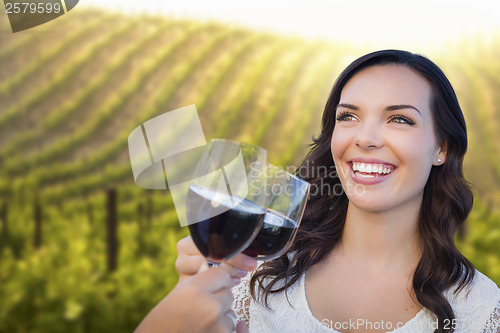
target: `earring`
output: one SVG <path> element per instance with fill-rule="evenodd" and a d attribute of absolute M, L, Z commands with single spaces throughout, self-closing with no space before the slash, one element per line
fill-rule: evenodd
<path fill-rule="evenodd" d="M 441 163 L 442 161 L 441 157 L 440 159 L 439 157 L 437 160 L 438 163 Z"/>

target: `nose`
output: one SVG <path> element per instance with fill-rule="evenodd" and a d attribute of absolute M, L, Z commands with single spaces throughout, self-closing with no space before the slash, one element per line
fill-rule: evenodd
<path fill-rule="evenodd" d="M 365 150 L 370 150 L 382 147 L 384 145 L 383 140 L 381 134 L 381 129 L 375 124 L 365 123 L 360 129 L 360 130 L 355 137 L 354 142 L 357 146 Z"/>

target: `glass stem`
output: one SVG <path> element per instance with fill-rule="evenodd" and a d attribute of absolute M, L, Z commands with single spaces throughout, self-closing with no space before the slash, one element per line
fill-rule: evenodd
<path fill-rule="evenodd" d="M 213 267 L 217 267 L 220 266 L 220 263 L 215 262 L 208 260 L 207 259 L 207 264 L 209 268 Z"/>

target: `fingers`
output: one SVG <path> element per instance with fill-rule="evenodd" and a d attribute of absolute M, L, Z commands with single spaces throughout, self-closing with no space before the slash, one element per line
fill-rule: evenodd
<path fill-rule="evenodd" d="M 194 243 L 190 235 L 178 241 L 176 247 L 177 247 L 177 251 L 179 254 L 194 255 L 201 255 L 200 251 L 198 249 Z"/>
<path fill-rule="evenodd" d="M 237 326 L 237 317 L 233 310 L 228 310 L 230 311 L 226 312 L 223 319 L 226 321 L 226 326 L 227 324 L 230 329 L 230 332 L 234 332 Z"/>
<path fill-rule="evenodd" d="M 179 274 L 179 282 L 183 281 L 187 278 L 197 273 L 200 269 L 202 265 L 206 261 L 197 248 L 194 243 L 191 237 L 189 236 L 178 241 L 177 246 L 177 250 L 178 256 L 175 263 L 175 267 Z"/>
<path fill-rule="evenodd" d="M 226 268 L 222 267 L 213 267 L 194 275 L 191 279 L 191 283 L 194 283 L 200 286 L 200 289 L 210 293 L 214 293 L 222 289 L 231 288 L 239 284 L 241 278 L 237 277 L 232 277 L 229 273 Z"/>
<path fill-rule="evenodd" d="M 180 277 L 178 282 L 182 282 L 187 278 L 203 270 L 203 265 L 206 261 L 197 248 L 190 236 L 188 236 L 180 240 L 177 245 L 178 256 L 176 260 L 175 265 Z M 225 268 L 232 277 L 243 277 L 250 271 L 255 269 L 257 265 L 256 259 L 243 254 L 239 254 L 220 265 Z"/>
<path fill-rule="evenodd" d="M 233 322 L 225 314 L 230 311 L 233 301 L 233 296 L 230 289 L 239 282 L 239 278 L 233 280 L 225 268 L 219 267 L 212 267 L 193 276 L 185 280 L 185 282 L 176 286 L 167 297 L 171 299 L 170 306 L 172 311 L 180 314 L 185 319 L 180 321 L 198 327 L 199 329 L 184 330 L 187 332 L 208 332 L 212 333 L 225 332 L 233 332 L 234 328 Z"/>
<path fill-rule="evenodd" d="M 200 267 L 198 271 L 198 273 L 203 272 L 209 269 L 209 266 L 207 262 L 205 261 Z"/>
<path fill-rule="evenodd" d="M 234 257 L 229 260 L 224 262 L 221 266 L 223 266 L 227 269 L 231 276 L 238 277 L 243 277 L 250 271 L 254 270 L 257 266 L 257 261 L 254 257 L 250 257 L 240 253 Z"/>
<path fill-rule="evenodd" d="M 234 299 L 232 294 L 230 290 L 228 289 L 223 289 L 213 294 L 213 298 L 217 303 L 219 307 L 220 314 L 224 314 L 231 310 L 232 304 Z"/>
<path fill-rule="evenodd" d="M 240 283 L 240 278 L 233 274 L 241 269 L 232 265 L 248 269 L 255 268 L 252 264 L 253 259 L 245 262 L 245 256 L 242 255 L 223 265 L 204 270 L 199 268 L 206 265 L 206 261 L 195 248 L 190 236 L 178 242 L 179 257 L 176 266 L 181 272 L 192 272 L 191 276 L 187 275 L 183 283 L 178 283 L 174 289 L 155 307 L 140 325 L 141 332 L 159 332 L 164 331 L 166 327 L 174 327 L 174 332 L 204 332 L 209 333 L 234 332 L 235 324 L 231 316 L 235 314 L 230 310 L 234 299 L 230 289 Z M 248 332 L 244 326 L 238 332 Z"/>
<path fill-rule="evenodd" d="M 179 253 L 175 263 L 176 270 L 178 271 L 180 275 L 193 275 L 197 273 L 202 265 L 207 261 L 202 255 L 188 255 Z"/>
<path fill-rule="evenodd" d="M 250 271 L 255 269 L 257 265 L 257 260 L 254 258 L 246 255 L 242 253 L 241 253 L 226 261 L 226 263 L 236 268 L 238 268 L 244 270 Z"/>
<path fill-rule="evenodd" d="M 249 333 L 249 330 L 244 321 L 239 321 L 236 327 L 236 332 L 239 333 Z"/>
<path fill-rule="evenodd" d="M 207 332 L 214 333 L 219 333 L 223 332 L 232 333 L 236 332 L 237 322 L 237 317 L 233 311 L 231 310 L 221 314 L 214 323 L 210 326 L 210 330 L 205 331 Z"/>
<path fill-rule="evenodd" d="M 206 293 L 209 294 L 209 298 L 205 298 L 204 304 L 210 310 L 207 319 L 212 318 L 214 324 L 210 325 L 214 332 L 234 332 L 236 321 L 231 318 L 237 318 L 231 309 L 234 299 L 232 294 L 230 288 L 239 283 L 240 278 L 231 278 L 227 271 L 221 267 L 213 267 L 199 273 L 191 279 L 191 283 L 203 283 L 197 287 L 201 289 Z M 223 331 L 219 331 L 222 327 Z"/>

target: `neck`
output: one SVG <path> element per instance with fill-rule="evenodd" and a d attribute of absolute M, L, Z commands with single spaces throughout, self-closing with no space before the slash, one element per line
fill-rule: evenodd
<path fill-rule="evenodd" d="M 398 207 L 388 211 L 372 212 L 361 210 L 350 202 L 343 231 L 341 243 L 339 244 L 338 251 L 347 258 L 365 267 L 368 272 L 403 270 L 409 272 L 415 269 L 420 257 L 419 244 L 418 220 L 420 205 L 410 205 Z"/>

